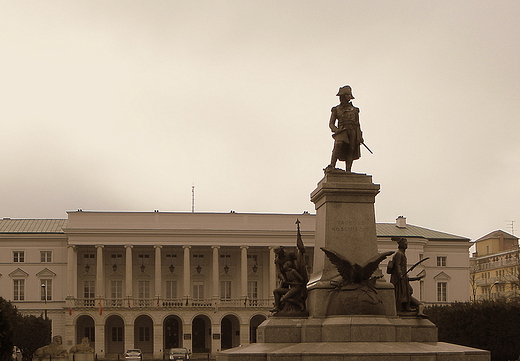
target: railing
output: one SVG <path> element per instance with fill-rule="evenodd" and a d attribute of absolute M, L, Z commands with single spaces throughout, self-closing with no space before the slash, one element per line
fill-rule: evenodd
<path fill-rule="evenodd" d="M 516 258 L 511 258 L 509 259 L 501 259 L 497 261 L 487 262 L 480 263 L 473 266 L 472 267 L 472 271 L 476 272 L 477 271 L 492 270 L 498 268 L 517 266 L 519 266 L 520 264 L 520 260 Z"/>
<path fill-rule="evenodd" d="M 119 298 L 114 299 L 110 298 L 100 299 L 71 299 L 73 307 L 94 309 L 102 307 L 106 309 L 114 308 L 118 309 L 131 308 L 143 308 L 168 309 L 196 307 L 201 308 L 269 308 L 273 306 L 273 300 L 269 299 L 255 299 L 247 297 L 238 299 L 224 299 L 220 300 L 210 299 L 192 299 L 188 298 L 182 299 L 150 298 L 143 299 L 135 298 L 127 298 L 123 299 Z"/>

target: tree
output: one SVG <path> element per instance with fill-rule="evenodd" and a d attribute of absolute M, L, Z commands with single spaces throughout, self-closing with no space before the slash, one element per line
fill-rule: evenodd
<path fill-rule="evenodd" d="M 50 343 L 51 333 L 51 320 L 45 320 L 42 316 L 38 317 L 31 315 L 24 315 L 20 314 L 16 307 L 1 297 L 0 298 L 0 361 L 10 361 L 14 344 L 19 347 L 25 359 L 30 359 L 36 349 Z"/>
<path fill-rule="evenodd" d="M 17 313 L 16 307 L 11 304 L 11 303 L 0 297 L 0 360 L 4 361 L 10 360 L 12 353 L 14 343 L 13 342 L 13 327 L 12 322 L 14 318 Z"/>
<path fill-rule="evenodd" d="M 30 359 L 31 355 L 33 355 L 37 348 L 49 344 L 51 340 L 51 320 L 46 320 L 41 316 L 37 317 L 33 315 L 24 315 L 18 314 L 13 321 L 13 338 L 14 344 L 20 348 L 25 358 Z"/>

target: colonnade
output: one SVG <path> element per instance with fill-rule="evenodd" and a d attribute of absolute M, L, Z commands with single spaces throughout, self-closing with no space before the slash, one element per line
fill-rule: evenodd
<path fill-rule="evenodd" d="M 78 298 L 78 248 L 88 245 L 69 245 L 67 249 L 67 272 L 69 276 L 67 280 L 67 295 L 68 299 Z M 106 271 L 104 258 L 105 254 L 105 246 L 99 244 L 94 246 L 96 250 L 95 265 L 95 297 L 101 299 L 105 298 L 106 287 L 105 283 L 106 277 Z M 134 293 L 134 273 L 133 248 L 142 246 L 126 244 L 124 248 L 125 268 L 124 280 L 125 287 L 124 296 L 131 298 Z M 191 280 L 192 282 L 191 245 L 182 245 L 182 275 L 183 287 L 182 292 L 183 298 L 192 298 Z M 247 297 L 248 265 L 248 245 L 241 245 L 238 272 L 238 287 L 237 294 L 241 298 Z M 162 262 L 162 250 L 164 246 L 156 244 L 154 248 L 154 260 L 153 265 L 155 298 L 161 298 L 163 293 L 162 286 L 163 267 Z M 212 252 L 211 263 L 212 270 L 211 275 L 211 297 L 218 299 L 220 291 L 220 283 L 219 258 L 221 245 L 211 245 Z M 266 248 L 269 254 L 267 267 L 263 267 L 267 275 L 269 291 L 276 287 L 276 276 L 274 246 L 260 247 L 260 253 L 265 252 L 262 248 Z"/>

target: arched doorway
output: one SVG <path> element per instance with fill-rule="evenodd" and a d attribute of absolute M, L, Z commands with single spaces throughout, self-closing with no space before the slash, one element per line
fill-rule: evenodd
<path fill-rule="evenodd" d="M 80 344 L 83 337 L 87 337 L 90 339 L 91 347 L 95 347 L 95 332 L 94 321 L 92 317 L 87 315 L 83 315 L 77 318 L 76 325 L 76 344 Z"/>
<path fill-rule="evenodd" d="M 120 316 L 116 315 L 112 315 L 107 318 L 105 325 L 105 349 L 107 354 L 121 354 L 125 351 L 124 348 L 124 321 Z"/>
<path fill-rule="evenodd" d="M 221 349 L 223 350 L 239 346 L 240 342 L 240 325 L 237 317 L 232 315 L 226 315 L 221 321 Z"/>
<path fill-rule="evenodd" d="M 256 343 L 257 341 L 257 330 L 258 326 L 267 318 L 263 315 L 256 315 L 251 318 L 250 323 L 250 343 Z"/>
<path fill-rule="evenodd" d="M 164 349 L 167 350 L 173 348 L 183 347 L 182 340 L 182 323 L 179 317 L 175 316 L 168 316 L 164 322 Z"/>
<path fill-rule="evenodd" d="M 134 344 L 136 348 L 141 349 L 145 353 L 153 353 L 153 321 L 148 315 L 142 315 L 137 317 L 134 323 Z"/>
<path fill-rule="evenodd" d="M 192 347 L 194 353 L 205 353 L 210 352 L 211 346 L 211 337 L 210 320 L 205 316 L 197 316 L 192 322 Z"/>

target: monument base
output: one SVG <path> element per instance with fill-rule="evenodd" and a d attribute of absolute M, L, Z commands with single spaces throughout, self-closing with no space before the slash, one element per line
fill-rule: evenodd
<path fill-rule="evenodd" d="M 309 361 L 377 361 L 385 360 L 400 361 L 446 361 L 450 360 L 463 361 L 490 361 L 490 352 L 486 351 L 442 342 L 435 343 L 409 342 L 320 342 L 316 343 L 257 343 L 224 351 L 216 356 L 217 361 Z"/>
<path fill-rule="evenodd" d="M 223 351 L 217 355 L 217 361 L 366 361 L 390 360 L 395 361 L 490 361 L 490 351 L 481 350 L 437 341 L 437 328 L 431 321 L 415 316 L 354 316 L 331 316 L 324 318 L 269 318 L 260 325 L 257 331 L 259 343 L 252 344 Z"/>

